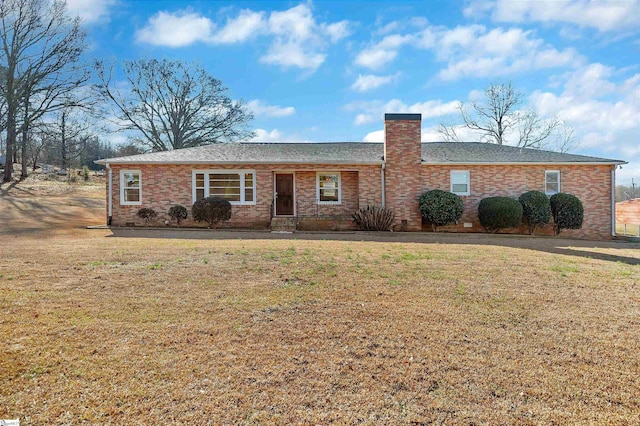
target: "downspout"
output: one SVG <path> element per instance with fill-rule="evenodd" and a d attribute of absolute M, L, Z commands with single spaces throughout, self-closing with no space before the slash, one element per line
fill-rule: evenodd
<path fill-rule="evenodd" d="M 108 198 L 107 203 L 108 209 L 107 222 L 107 226 L 111 226 L 112 220 L 112 194 L 113 190 L 112 185 L 112 169 L 108 163 L 105 164 L 107 171 L 108 169 Z"/>
<path fill-rule="evenodd" d="M 383 162 L 381 166 L 381 186 L 382 198 L 381 196 L 382 207 L 385 208 L 386 206 L 386 202 L 385 191 L 386 193 L 385 184 L 385 162 Z"/>
<path fill-rule="evenodd" d="M 614 167 L 611 171 L 611 236 L 614 237 L 616 236 L 616 228 L 615 205 L 615 171 L 618 166 L 614 166 Z"/>

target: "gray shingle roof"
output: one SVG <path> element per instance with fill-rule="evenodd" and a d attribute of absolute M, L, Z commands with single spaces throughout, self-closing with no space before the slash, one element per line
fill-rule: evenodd
<path fill-rule="evenodd" d="M 580 155 L 501 145 L 476 142 L 435 142 L 422 144 L 422 160 L 426 163 L 550 163 L 609 163 L 624 164 L 624 161 Z"/>
<path fill-rule="evenodd" d="M 383 163 L 384 148 L 382 143 L 346 142 L 334 143 L 236 143 L 218 144 L 178 150 L 150 153 L 131 156 L 99 160 L 100 164 L 254 164 L 377 164 Z M 442 164 L 524 163 L 597 163 L 626 164 L 623 161 L 594 157 L 483 143 L 467 142 L 433 142 L 422 144 L 422 159 L 425 164 Z"/>
<path fill-rule="evenodd" d="M 352 143 L 225 143 L 171 151 L 157 152 L 113 159 L 100 160 L 100 163 L 127 164 L 154 163 L 233 164 L 275 164 L 279 163 L 296 164 L 378 164 L 382 163 L 383 147 L 381 143 Z"/>

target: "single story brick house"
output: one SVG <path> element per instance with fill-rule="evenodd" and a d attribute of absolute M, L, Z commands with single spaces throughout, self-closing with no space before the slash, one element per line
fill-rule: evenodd
<path fill-rule="evenodd" d="M 626 162 L 616 160 L 482 143 L 421 143 L 421 114 L 385 114 L 385 143 L 231 143 L 99 160 L 107 169 L 107 221 L 110 226 L 134 226 L 144 223 L 135 215 L 142 206 L 157 210 L 161 222 L 168 220 L 167 210 L 178 203 L 188 208 L 197 200 L 206 196 L 222 196 L 232 203 L 232 218 L 223 226 L 232 227 L 286 229 L 353 229 L 351 215 L 358 209 L 372 204 L 393 209 L 396 219 L 394 230 L 421 231 L 423 226 L 417 199 L 425 190 L 438 189 L 454 192 L 462 197 L 466 209 L 459 224 L 445 227 L 444 231 L 467 232 L 483 232 L 477 217 L 477 206 L 481 199 L 491 196 L 517 197 L 526 191 L 565 192 L 578 196 L 586 209 L 583 229 L 563 231 L 563 235 L 585 238 L 608 239 L 615 233 L 614 187 L 616 167 Z M 188 219 L 184 226 L 204 226 Z"/>

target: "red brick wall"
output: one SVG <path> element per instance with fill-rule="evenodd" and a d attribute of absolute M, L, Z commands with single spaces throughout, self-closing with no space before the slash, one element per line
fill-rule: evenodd
<path fill-rule="evenodd" d="M 131 165 L 127 166 L 113 165 L 112 226 L 124 226 L 130 221 L 141 227 L 144 222 L 135 216 L 140 207 L 153 207 L 159 215 L 155 225 L 161 225 L 168 219 L 167 212 L 173 204 L 181 204 L 190 209 L 192 202 L 192 170 L 248 169 L 256 171 L 256 205 L 232 206 L 232 219 L 223 226 L 266 228 L 270 222 L 273 197 L 273 171 L 295 171 L 297 213 L 299 217 L 324 217 L 336 215 L 348 218 L 357 209 L 370 204 L 381 205 L 381 166 L 346 165 L 337 167 L 333 165 L 310 166 L 300 165 L 215 166 L 193 165 Z M 410 148 L 408 140 L 419 135 L 419 125 L 397 127 L 406 136 L 396 141 L 396 145 L 387 151 L 388 158 L 386 172 L 387 206 L 394 209 L 399 225 L 402 219 L 407 220 L 409 230 L 421 230 L 421 222 L 417 198 L 423 192 L 430 189 L 449 190 L 449 170 L 469 170 L 471 195 L 464 197 L 465 213 L 459 225 L 442 229 L 459 232 L 484 232 L 477 221 L 477 205 L 482 198 L 498 195 L 516 197 L 529 190 L 544 190 L 544 170 L 561 170 L 561 190 L 578 196 L 586 209 L 583 228 L 579 230 L 565 230 L 562 235 L 584 238 L 608 239 L 611 232 L 611 166 L 576 165 L 572 166 L 447 166 L 424 165 L 415 170 L 415 161 L 402 161 L 402 155 L 408 152 L 407 157 L 414 157 L 416 152 Z M 342 201 L 340 205 L 316 205 L 316 171 L 341 171 Z M 121 169 L 142 170 L 142 206 L 120 206 L 120 174 Z M 183 226 L 206 226 L 189 220 Z M 463 228 L 463 222 L 473 223 L 471 228 Z M 550 227 L 536 233 L 552 233 Z M 401 156 L 401 160 L 393 160 L 394 153 Z"/>
<path fill-rule="evenodd" d="M 406 230 L 412 231 L 421 230 L 421 219 L 417 197 L 421 183 L 421 120 L 385 120 L 385 197 L 386 207 L 392 209 L 395 214 L 395 222 L 394 229 L 405 229 L 403 221 L 406 225 Z"/>
<path fill-rule="evenodd" d="M 634 199 L 616 203 L 616 222 L 622 224 L 629 224 L 640 225 L 640 199 Z"/>
<path fill-rule="evenodd" d="M 560 170 L 561 191 L 575 195 L 582 201 L 584 208 L 584 222 L 581 230 L 563 230 L 561 235 L 584 238 L 606 239 L 611 238 L 611 171 L 614 166 L 602 165 L 541 166 L 512 165 L 460 166 L 423 165 L 422 170 L 422 185 L 419 193 L 433 189 L 450 190 L 450 170 L 470 170 L 470 196 L 462 196 L 465 211 L 459 224 L 441 228 L 445 231 L 468 232 L 485 232 L 478 222 L 477 213 L 478 205 L 481 199 L 493 196 L 506 196 L 515 198 L 530 190 L 544 191 L 545 177 L 545 170 Z M 552 228 L 549 224 L 545 229 L 536 230 L 536 234 L 552 234 Z M 464 228 L 464 222 L 473 223 L 471 228 Z M 526 232 L 523 228 L 511 232 Z"/>
<path fill-rule="evenodd" d="M 135 215 L 141 207 L 151 207 L 157 211 L 158 217 L 154 225 L 162 225 L 167 219 L 170 225 L 174 225 L 166 214 L 172 205 L 181 204 L 190 209 L 192 202 L 192 170 L 252 170 L 256 172 L 256 205 L 232 205 L 232 219 L 221 226 L 228 227 L 266 228 L 270 224 L 273 195 L 273 171 L 295 173 L 296 207 L 297 217 L 316 217 L 339 216 L 349 218 L 361 205 L 374 204 L 381 205 L 381 193 L 380 166 L 346 165 L 342 166 L 328 165 L 324 166 L 294 165 L 217 166 L 195 165 L 113 165 L 112 200 L 113 205 L 112 226 L 124 226 L 128 223 L 133 223 L 137 226 L 141 226 L 145 223 Z M 342 200 L 340 204 L 332 205 L 316 205 L 316 171 L 339 171 L 341 175 Z M 120 170 L 140 170 L 142 183 L 142 205 L 129 206 L 120 204 Z M 206 226 L 205 224 L 193 222 L 189 214 L 189 219 L 182 226 Z"/>

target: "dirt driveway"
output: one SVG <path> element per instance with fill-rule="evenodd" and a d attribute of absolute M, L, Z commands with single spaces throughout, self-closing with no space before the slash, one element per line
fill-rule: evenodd
<path fill-rule="evenodd" d="M 88 225 L 104 223 L 105 207 L 104 186 L 99 184 L 69 184 L 53 181 L 39 180 L 33 176 L 22 182 L 15 181 L 10 184 L 1 184 L 0 189 L 0 236 L 4 236 L 45 238 L 55 235 L 83 233 Z"/>

